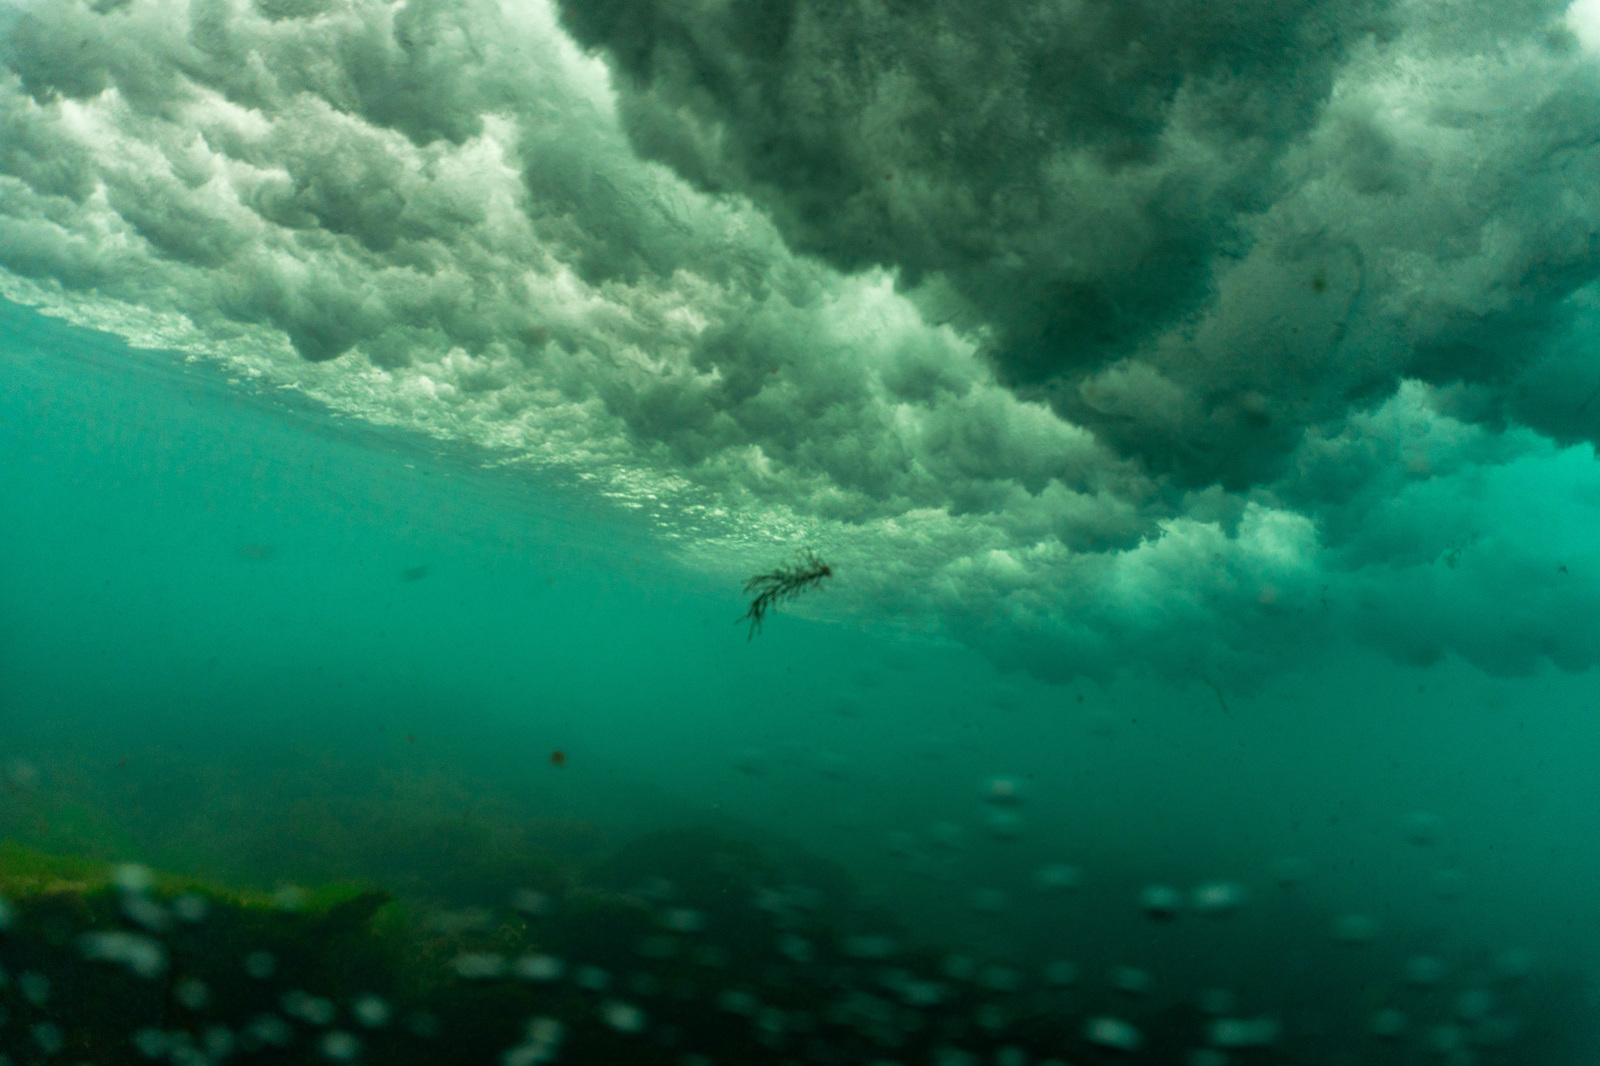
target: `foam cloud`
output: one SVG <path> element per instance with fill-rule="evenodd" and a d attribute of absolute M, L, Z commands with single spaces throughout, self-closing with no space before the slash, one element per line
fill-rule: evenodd
<path fill-rule="evenodd" d="M 687 559 L 731 575 L 801 540 L 826 548 L 848 580 L 809 605 L 955 633 L 1006 663 L 1059 679 L 1144 662 L 1187 676 L 1249 675 L 1335 637 L 1370 642 L 1410 661 L 1455 652 L 1497 671 L 1594 663 L 1597 585 L 1578 527 L 1600 500 L 1588 469 L 1600 418 L 1595 312 L 1600 74 L 1577 7 L 1246 3 L 1102 9 L 1083 4 L 885 5 L 576 3 L 500 5 L 489 0 L 100 0 L 0 8 L 0 293 L 147 344 L 188 350 L 363 418 L 482 446 L 506 461 L 560 469 L 654 519 Z"/>

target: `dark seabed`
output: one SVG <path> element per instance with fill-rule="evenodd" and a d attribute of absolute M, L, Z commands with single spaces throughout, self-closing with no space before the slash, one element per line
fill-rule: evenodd
<path fill-rule="evenodd" d="M 0 0 L 0 1066 L 267 1063 L 714 1066 L 1590 1066 L 1600 1062 L 1600 537 L 1600 2 L 1118 4 L 380 0 Z"/>

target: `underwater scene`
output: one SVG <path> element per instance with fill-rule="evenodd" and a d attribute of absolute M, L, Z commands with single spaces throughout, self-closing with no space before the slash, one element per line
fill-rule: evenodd
<path fill-rule="evenodd" d="M 1596 1066 L 1600 1059 L 1600 0 L 0 0 L 0 1066 L 315 1064 L 530 1066 Z"/>

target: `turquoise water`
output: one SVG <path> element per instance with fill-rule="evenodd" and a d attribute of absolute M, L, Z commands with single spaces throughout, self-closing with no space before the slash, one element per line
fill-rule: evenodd
<path fill-rule="evenodd" d="M 1371 916 L 1383 947 L 1347 992 L 1356 995 L 1411 956 L 1448 958 L 1453 979 L 1481 981 L 1486 958 L 1528 958 L 1560 974 L 1585 975 L 1597 944 L 1584 905 L 1597 866 L 1587 827 L 1599 811 L 1588 781 L 1597 729 L 1586 676 L 1490 679 L 1461 664 L 1408 670 L 1356 652 L 1241 693 L 1138 679 L 1051 685 L 999 671 L 960 646 L 779 612 L 753 640 L 739 624 L 740 588 L 686 567 L 640 523 L 596 507 L 574 487 L 483 468 L 470 450 L 447 450 L 228 383 L 216 372 L 11 307 L 6 316 L 4 498 L 8 522 L 3 667 L 11 835 L 46 851 L 152 865 L 265 887 L 343 878 L 447 881 L 440 903 L 500 906 L 503 886 L 449 878 L 428 854 L 394 854 L 373 836 L 447 819 L 578 824 L 552 846 L 586 853 L 649 831 L 694 826 L 820 857 L 929 941 L 1032 971 L 1062 956 L 1092 983 L 1129 964 L 1156 974 L 1159 1002 L 1225 986 L 1281 1004 L 1282 988 L 1353 953 L 1336 932 L 1348 915 Z M 1189 891 L 1215 881 L 1240 885 L 1250 900 L 1233 916 L 1152 926 L 1139 905 L 1149 884 Z M 1018 803 L 990 803 L 995 780 L 1016 784 Z M 1053 868 L 1074 887 L 1041 893 Z M 306 816 L 335 827 L 301 837 Z"/>
<path fill-rule="evenodd" d="M 1599 248 L 1600 10 L 1593 3 L 1040 5 L 599 2 L 0 0 L 0 1064 L 295 1062 L 955 1066 L 1600 1062 L 1600 789 L 1600 555 Z M 813 558 L 828 574 L 748 629 L 749 580 Z"/>

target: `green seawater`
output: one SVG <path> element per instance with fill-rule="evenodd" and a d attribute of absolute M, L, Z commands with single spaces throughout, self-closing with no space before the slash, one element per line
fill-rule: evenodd
<path fill-rule="evenodd" d="M 1042 1064 L 1047 1063 L 1593 1063 L 1600 1055 L 1593 886 L 1600 881 L 1597 705 L 1591 672 L 1494 678 L 1454 659 L 1415 669 L 1354 649 L 1234 690 L 1211 678 L 1043 682 L 938 635 L 826 613 L 829 585 L 779 609 L 752 640 L 739 583 L 696 563 L 681 537 L 557 474 L 494 466 L 492 454 L 344 419 L 310 401 L 8 304 L 0 305 L 0 891 L 8 901 L 0 948 L 0 1049 L 10 1062 L 718 1063 Z M 774 566 L 798 546 L 774 541 Z"/>

